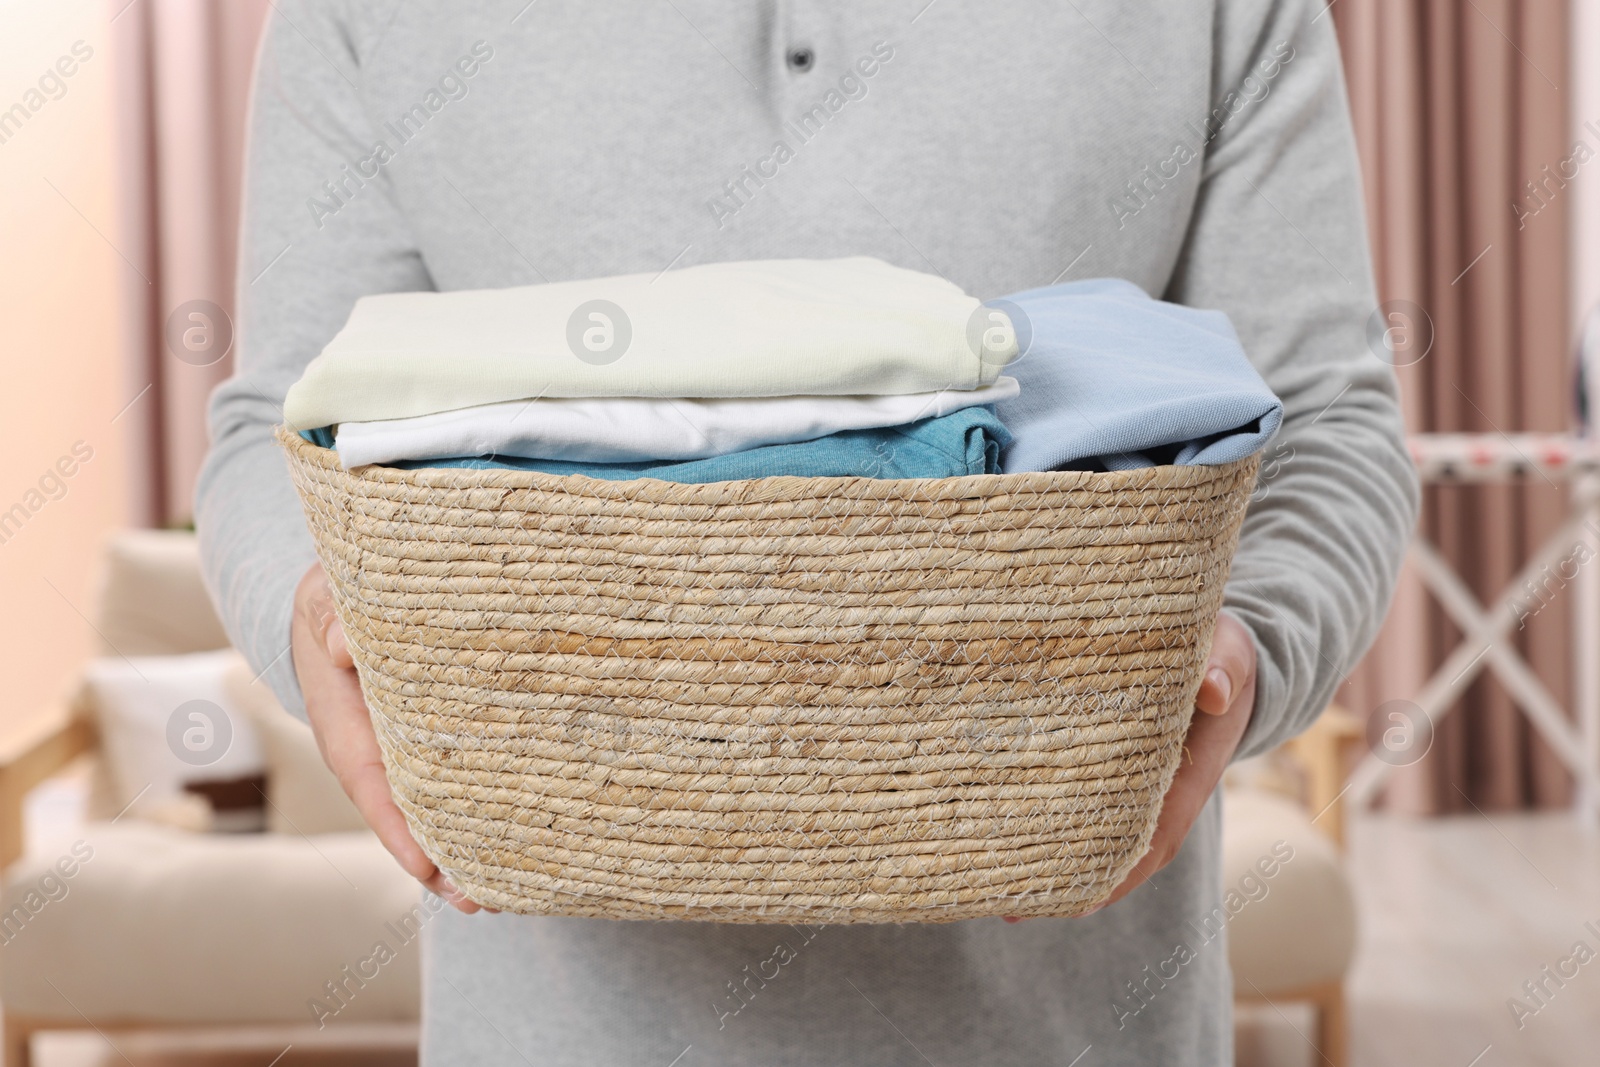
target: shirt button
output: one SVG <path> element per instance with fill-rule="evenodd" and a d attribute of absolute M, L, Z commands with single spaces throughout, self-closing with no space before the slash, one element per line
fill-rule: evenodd
<path fill-rule="evenodd" d="M 787 64 L 790 69 L 796 72 L 803 73 L 810 70 L 813 66 L 815 61 L 815 56 L 811 48 L 800 46 L 790 49 L 787 55 Z"/>

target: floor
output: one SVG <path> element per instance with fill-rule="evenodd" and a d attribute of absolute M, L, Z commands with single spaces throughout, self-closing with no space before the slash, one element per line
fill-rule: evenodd
<path fill-rule="evenodd" d="M 1351 827 L 1350 863 L 1360 897 L 1363 938 L 1348 985 L 1352 1020 L 1352 1067 L 1585 1067 L 1600 1061 L 1600 831 L 1586 829 L 1566 815 L 1476 816 L 1424 821 L 1369 816 Z M 395 1033 L 367 1035 L 381 1044 L 358 1056 L 313 1032 L 239 1035 L 224 1048 L 145 1035 L 113 1035 L 116 1049 L 94 1034 L 44 1035 L 36 1045 L 38 1067 L 266 1067 L 333 1063 L 380 1067 L 414 1064 L 414 1056 L 395 1046 Z M 1314 1067 L 1322 1062 L 1301 1035 L 1311 1032 L 1308 1015 L 1291 1007 L 1261 1007 L 1239 1017 L 1239 1067 Z M 1546 991 L 1535 1000 L 1522 986 L 1542 980 Z M 1509 1005 L 1515 1000 L 1525 1005 L 1519 1017 Z"/>
<path fill-rule="evenodd" d="M 1362 941 L 1347 985 L 1351 1013 L 1352 1067 L 1580 1067 L 1600 1063 L 1600 834 L 1563 815 L 1474 816 L 1429 820 L 1368 817 L 1352 824 L 1349 857 L 1360 906 Z M 1293 1028 L 1309 1033 L 1309 1020 L 1291 1015 L 1287 1023 L 1267 1007 L 1240 1019 L 1237 1029 L 1240 1067 L 1308 1067 L 1321 1061 Z M 1548 992 L 1533 1000 L 1522 984 L 1542 980 Z M 1515 1015 L 1508 1002 L 1519 1000 L 1527 1009 Z M 1541 974 L 1548 965 L 1563 985 Z"/>

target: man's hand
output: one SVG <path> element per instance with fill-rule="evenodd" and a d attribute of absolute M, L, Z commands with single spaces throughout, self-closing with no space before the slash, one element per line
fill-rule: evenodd
<path fill-rule="evenodd" d="M 1150 879 L 1176 856 L 1188 832 L 1222 777 L 1252 716 L 1256 684 L 1256 654 L 1253 639 L 1242 623 L 1225 613 L 1219 616 L 1204 678 L 1196 699 L 1197 711 L 1186 736 L 1182 762 L 1165 796 L 1150 848 L 1106 901 L 1094 910 L 1111 905 Z M 1021 921 L 1015 916 L 1006 916 L 1007 923 Z"/>
<path fill-rule="evenodd" d="M 360 688 L 353 661 L 335 613 L 328 580 L 320 564 L 314 564 L 297 584 L 292 625 L 292 659 L 307 707 L 308 717 L 323 758 L 368 825 L 405 871 L 464 913 L 480 911 L 480 906 L 461 895 L 444 877 L 411 836 L 404 817 L 392 799 L 376 736 Z"/>

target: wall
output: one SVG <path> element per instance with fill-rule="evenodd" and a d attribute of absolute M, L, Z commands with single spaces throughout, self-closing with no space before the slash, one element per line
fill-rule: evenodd
<path fill-rule="evenodd" d="M 0 0 L 0 672 L 5 688 L 0 713 L 7 721 L 59 696 L 96 640 L 90 626 L 96 559 L 108 532 L 126 522 L 126 453 L 118 415 L 140 391 L 124 378 L 118 347 L 119 286 L 131 268 L 107 241 L 116 235 L 112 165 L 110 7 L 100 0 Z"/>

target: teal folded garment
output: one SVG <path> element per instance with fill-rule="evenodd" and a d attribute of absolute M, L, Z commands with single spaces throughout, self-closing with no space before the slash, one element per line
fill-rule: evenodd
<path fill-rule="evenodd" d="M 404 469 L 447 468 L 532 470 L 561 475 L 574 474 L 609 480 L 649 478 L 682 483 L 702 483 L 776 476 L 906 478 L 934 478 L 1000 472 L 1000 452 L 1011 440 L 1011 435 L 990 407 L 974 407 L 896 427 L 849 430 L 802 442 L 766 446 L 698 460 L 616 464 L 558 461 L 494 455 L 397 462 L 393 466 Z M 302 436 L 323 447 L 332 447 L 334 437 L 325 429 L 304 432 Z"/>

